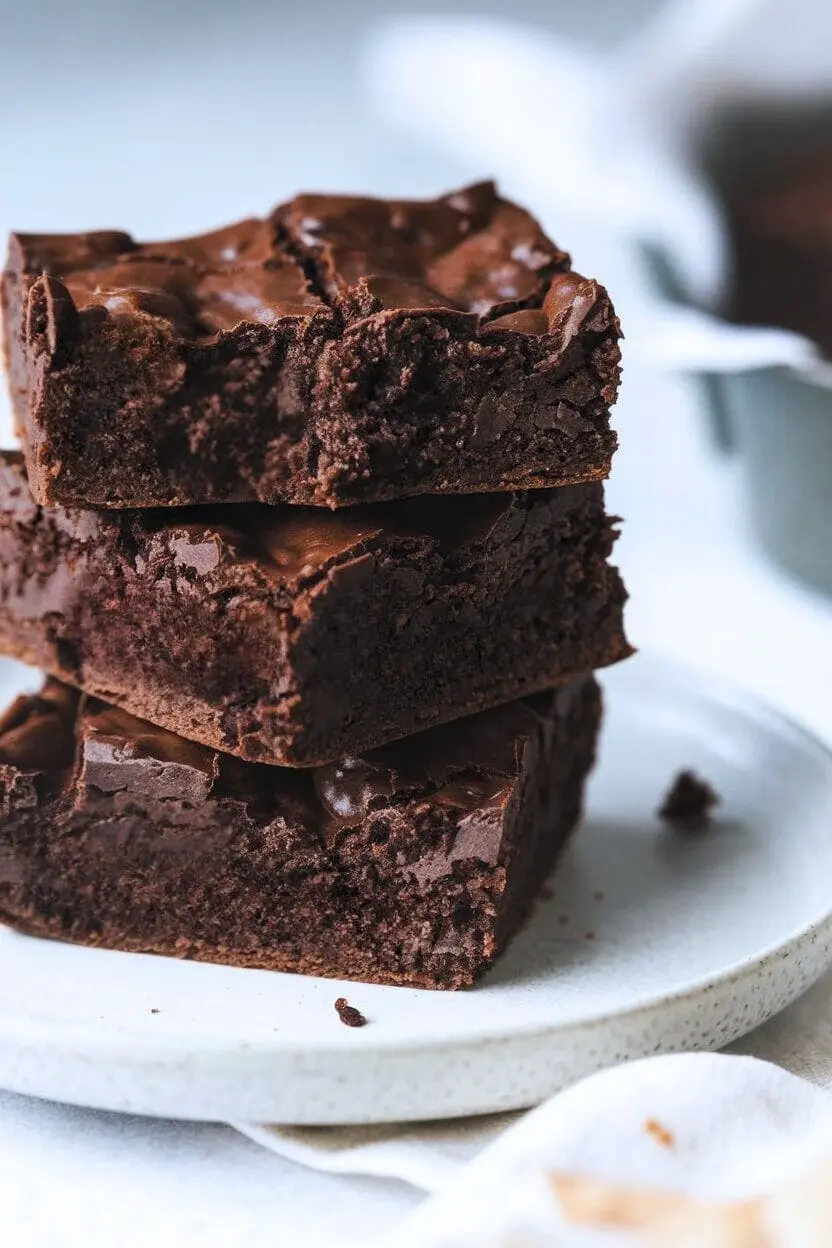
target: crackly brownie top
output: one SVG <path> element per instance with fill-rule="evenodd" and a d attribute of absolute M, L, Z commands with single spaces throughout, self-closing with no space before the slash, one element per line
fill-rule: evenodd
<path fill-rule="evenodd" d="M 370 198 L 305 194 L 274 210 L 272 219 L 293 250 L 311 262 L 318 288 L 334 303 L 360 292 L 369 305 L 370 299 L 385 308 L 454 308 L 480 315 L 541 305 L 553 274 L 568 267 L 568 256 L 552 244 L 532 217 L 521 208 L 500 198 L 492 182 L 477 184 L 432 201 L 389 201 Z"/>
<path fill-rule="evenodd" d="M 554 715 L 564 715 L 585 690 L 586 680 L 573 681 L 557 692 L 536 695 L 330 765 L 302 771 L 245 762 L 191 742 L 73 690 L 50 677 L 38 695 L 19 696 L 0 719 L 0 772 L 7 805 L 31 808 L 45 794 L 58 792 L 65 815 L 74 824 L 87 813 L 96 821 L 106 815 L 102 799 L 113 814 L 141 812 L 153 822 L 204 831 L 218 800 L 234 801 L 261 825 L 273 823 L 275 831 L 305 828 L 323 845 L 367 816 L 415 800 L 451 813 L 464 835 L 456 841 L 452 857 L 473 856 L 496 862 L 501 840 L 501 814 L 520 775 L 525 745 Z"/>
<path fill-rule="evenodd" d="M 287 317 L 309 318 L 325 306 L 310 288 L 301 265 L 280 245 L 269 222 L 251 219 L 196 238 L 141 244 L 124 232 L 103 231 L 70 235 L 11 235 L 7 268 L 25 274 L 46 274 L 61 281 L 78 309 L 98 307 L 115 316 L 139 313 L 168 320 L 183 337 L 211 336 L 245 322 L 273 325 Z"/>
<path fill-rule="evenodd" d="M 599 297 L 596 285 L 569 271 L 569 256 L 554 245 L 527 211 L 499 197 L 493 184 L 486 181 L 430 201 L 383 200 L 368 197 L 304 194 L 276 208 L 266 219 L 249 219 L 199 237 L 140 244 L 124 231 L 105 231 L 64 235 L 14 234 L 10 240 L 7 271 L 61 281 L 77 308 L 102 308 L 112 316 L 141 314 L 166 320 L 185 338 L 211 337 L 246 323 L 274 325 L 289 317 L 337 316 L 349 322 L 383 310 L 447 310 L 497 322 L 496 328 L 527 333 L 543 333 L 576 302 L 591 305 Z"/>

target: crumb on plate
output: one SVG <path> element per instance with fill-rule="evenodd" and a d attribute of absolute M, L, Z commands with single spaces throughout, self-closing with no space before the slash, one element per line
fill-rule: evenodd
<path fill-rule="evenodd" d="M 338 1015 L 341 1022 L 345 1025 L 351 1027 L 360 1027 L 365 1025 L 368 1020 L 358 1009 L 350 1005 L 346 998 L 340 997 L 334 1002 L 334 1007 Z"/>
<path fill-rule="evenodd" d="M 682 770 L 677 774 L 658 811 L 659 817 L 678 830 L 692 832 L 704 830 L 709 824 L 713 810 L 720 802 L 720 797 L 708 783 L 691 770 Z"/>

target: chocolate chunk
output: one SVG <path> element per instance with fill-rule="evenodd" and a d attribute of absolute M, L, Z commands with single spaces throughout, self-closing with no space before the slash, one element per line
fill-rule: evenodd
<path fill-rule="evenodd" d="M 362 759 L 347 758 L 316 770 L 315 775 L 316 790 L 322 803 L 334 819 L 348 823 L 357 822 L 367 814 L 374 800 L 385 798 L 393 792 L 393 778 L 385 769 L 376 767 Z"/>
<path fill-rule="evenodd" d="M 28 294 L 24 337 L 34 357 L 47 353 L 56 365 L 60 365 L 72 350 L 80 329 L 80 321 L 71 296 L 65 286 L 59 281 L 44 274 L 33 283 Z"/>
<path fill-rule="evenodd" d="M 108 708 L 95 714 L 86 714 L 81 722 L 79 765 L 77 783 L 79 788 L 92 788 L 107 794 L 126 794 L 130 799 L 183 801 L 196 806 L 208 799 L 218 773 L 219 763 L 216 757 L 198 746 L 148 725 L 143 733 L 137 733 L 133 725 L 126 734 L 124 725 L 127 718 L 123 712 Z"/>

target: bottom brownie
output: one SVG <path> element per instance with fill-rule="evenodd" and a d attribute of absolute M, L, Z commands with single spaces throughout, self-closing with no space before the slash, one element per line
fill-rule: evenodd
<path fill-rule="evenodd" d="M 583 783 L 593 761 L 601 708 L 600 687 L 589 677 L 335 764 L 304 772 L 253 764 L 193 744 L 48 679 L 40 695 L 17 698 L 0 723 L 0 919 L 25 932 L 82 943 L 246 966 L 434 988 L 468 986 L 497 956 L 525 918 L 581 810 Z"/>

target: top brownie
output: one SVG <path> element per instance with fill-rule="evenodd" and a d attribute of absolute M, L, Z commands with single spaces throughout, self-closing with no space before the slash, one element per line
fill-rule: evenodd
<path fill-rule="evenodd" d="M 401 201 L 309 194 L 279 206 L 265 219 L 251 219 L 193 239 L 141 244 L 117 230 L 71 235 L 12 235 L 3 281 L 4 333 L 17 427 L 24 444 L 30 485 L 38 502 L 126 507 L 252 500 L 338 506 L 425 493 L 460 493 L 554 486 L 606 477 L 616 442 L 608 420 L 619 382 L 619 326 L 604 287 L 571 271 L 569 257 L 549 240 L 529 213 L 499 197 L 492 183 L 481 183 L 432 201 Z"/>

